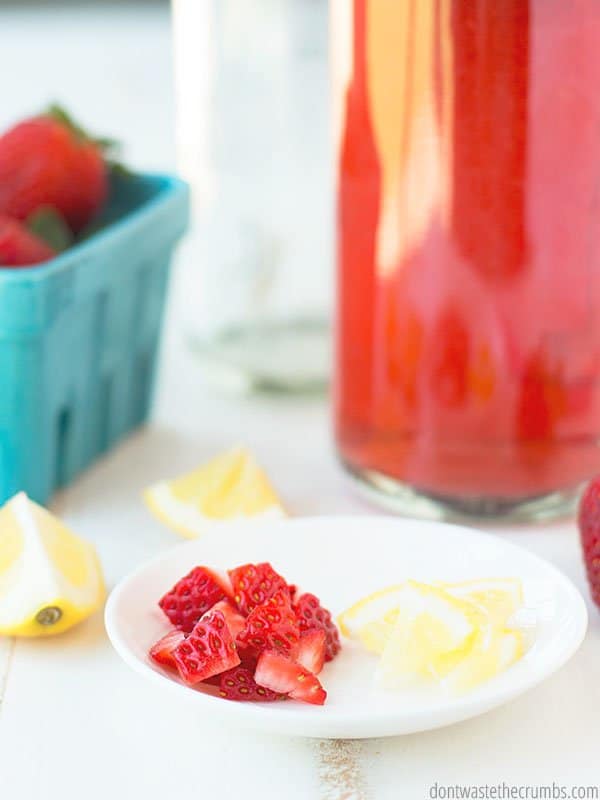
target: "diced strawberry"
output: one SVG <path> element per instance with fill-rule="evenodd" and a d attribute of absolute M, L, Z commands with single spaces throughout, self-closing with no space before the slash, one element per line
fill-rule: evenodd
<path fill-rule="evenodd" d="M 289 697 L 298 701 L 316 705 L 324 705 L 327 697 L 327 693 L 316 676 L 307 673 L 306 680 L 300 684 L 298 688 L 289 693 Z"/>
<path fill-rule="evenodd" d="M 198 620 L 219 601 L 226 598 L 226 589 L 221 578 L 207 567 L 197 566 L 188 575 L 178 581 L 169 592 L 165 594 L 159 602 L 160 607 L 173 625 L 187 633 L 191 631 Z"/>
<path fill-rule="evenodd" d="M 267 702 L 284 699 L 284 696 L 259 685 L 255 682 L 252 672 L 243 666 L 238 666 L 224 673 L 220 677 L 220 695 L 226 699 L 236 701 L 244 701 Z"/>
<path fill-rule="evenodd" d="M 237 641 L 242 647 L 248 648 L 258 654 L 266 650 L 273 650 L 293 657 L 299 642 L 300 634 L 298 624 L 286 588 L 276 592 L 265 604 L 255 607 L 246 619 L 244 629 L 238 634 Z"/>
<path fill-rule="evenodd" d="M 223 672 L 236 666 L 241 662 L 237 652 L 235 642 L 227 626 L 223 612 L 211 610 L 204 615 L 194 627 L 190 634 L 172 652 L 180 675 L 187 684 L 193 685 L 212 676 Z"/>
<path fill-rule="evenodd" d="M 173 654 L 174 649 L 185 639 L 185 634 L 180 629 L 173 629 L 160 639 L 150 648 L 149 653 L 151 658 L 162 666 L 177 668 Z"/>
<path fill-rule="evenodd" d="M 332 660 L 337 654 L 341 648 L 339 633 L 330 612 L 321 606 L 319 600 L 314 594 L 304 593 L 298 599 L 294 606 L 295 611 L 301 633 L 313 630 L 324 630 L 326 637 L 326 661 Z"/>
<path fill-rule="evenodd" d="M 242 614 L 247 615 L 256 607 L 264 604 L 279 590 L 289 591 L 286 582 L 272 567 L 269 563 L 260 563 L 258 564 L 246 564 L 229 571 L 235 601 Z"/>
<path fill-rule="evenodd" d="M 326 635 L 324 631 L 315 629 L 307 631 L 301 635 L 295 658 L 298 664 L 316 675 L 320 673 L 323 667 L 326 656 Z"/>
<path fill-rule="evenodd" d="M 216 603 L 212 608 L 212 610 L 221 611 L 225 619 L 226 623 L 233 638 L 235 639 L 245 626 L 246 620 L 238 611 L 229 600 L 225 599 Z"/>
<path fill-rule="evenodd" d="M 294 699 L 317 705 L 323 705 L 327 695 L 316 676 L 291 659 L 278 653 L 265 652 L 259 658 L 254 678 L 257 684 L 280 694 L 287 694 Z"/>

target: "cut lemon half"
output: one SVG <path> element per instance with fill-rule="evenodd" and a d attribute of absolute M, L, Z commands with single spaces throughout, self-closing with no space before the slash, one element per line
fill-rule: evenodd
<path fill-rule="evenodd" d="M 485 621 L 479 611 L 471 604 L 448 594 L 441 588 L 408 581 L 398 594 L 398 617 L 383 650 L 376 672 L 376 682 L 385 688 L 393 688 L 421 681 L 439 680 L 451 672 L 470 652 Z"/>
<path fill-rule="evenodd" d="M 100 566 L 94 548 L 71 532 L 54 516 L 31 500 L 23 493 L 19 493 L 0 509 L 0 635 L 39 636 L 60 633 L 84 619 L 101 606 L 105 596 L 105 590 Z"/>
<path fill-rule="evenodd" d="M 145 501 L 152 512 L 165 524 L 187 538 L 196 538 L 214 529 L 217 525 L 241 519 L 274 518 L 284 517 L 285 513 L 266 475 L 249 452 L 241 447 L 222 454 L 195 470 L 174 480 L 160 482 L 148 488 L 144 493 Z"/>

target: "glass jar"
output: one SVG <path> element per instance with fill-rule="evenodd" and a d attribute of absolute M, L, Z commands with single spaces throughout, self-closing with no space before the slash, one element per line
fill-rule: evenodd
<path fill-rule="evenodd" d="M 193 222 L 183 256 L 188 314 L 184 324 L 206 373 L 254 388 L 277 390 L 308 390 L 323 387 L 329 375 L 329 327 L 332 296 L 333 225 L 328 66 L 328 13 L 326 0 L 173 0 L 177 117 L 178 166 L 192 186 Z"/>
<path fill-rule="evenodd" d="M 465 514 L 538 518 L 568 510 L 580 484 L 600 469 L 600 4 L 595 0 L 333 0 L 333 30 L 338 159 L 338 300 L 335 408 L 338 449 L 345 465 L 371 495 L 399 511 L 439 517 Z"/>

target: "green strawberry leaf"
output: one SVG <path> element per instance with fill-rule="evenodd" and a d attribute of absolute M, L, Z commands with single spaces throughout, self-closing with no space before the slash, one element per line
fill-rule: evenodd
<path fill-rule="evenodd" d="M 133 177 L 135 173 L 134 173 L 125 165 L 121 162 L 117 160 L 112 159 L 108 159 L 107 162 L 108 169 L 112 176 L 116 176 L 118 178 L 129 178 Z"/>
<path fill-rule="evenodd" d="M 115 139 L 108 137 L 98 137 L 90 135 L 85 129 L 77 123 L 74 119 L 63 107 L 53 102 L 43 113 L 43 116 L 50 117 L 68 128 L 76 138 L 83 142 L 91 142 L 97 146 L 102 152 L 106 159 L 113 158 L 120 150 L 120 143 Z"/>
<path fill-rule="evenodd" d="M 97 233 L 105 227 L 105 222 L 101 220 L 92 220 L 88 225 L 83 228 L 77 235 L 76 241 L 79 242 L 85 241 Z"/>
<path fill-rule="evenodd" d="M 73 234 L 63 216 L 55 208 L 48 206 L 39 208 L 28 217 L 25 223 L 28 230 L 44 241 L 57 252 L 62 252 L 73 244 L 74 239 Z"/>

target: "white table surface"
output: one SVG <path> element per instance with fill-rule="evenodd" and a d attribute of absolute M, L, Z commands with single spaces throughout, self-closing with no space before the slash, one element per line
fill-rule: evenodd
<path fill-rule="evenodd" d="M 321 798 L 325 800 L 426 798 L 431 784 L 600 784 L 598 741 L 600 730 L 600 616 L 591 605 L 591 624 L 585 643 L 569 664 L 540 687 L 499 710 L 445 730 L 401 738 L 360 742 L 326 742 L 285 739 L 207 725 L 189 709 L 140 679 L 118 660 L 107 639 L 100 614 L 60 638 L 41 640 L 0 640 L 0 798 L 10 800 L 63 800 L 138 797 L 155 800 L 171 797 Z M 156 479 L 187 470 L 222 449 L 239 442 L 249 445 L 268 471 L 292 514 L 365 513 L 366 507 L 349 492 L 333 454 L 326 401 L 221 395 L 202 382 L 201 370 L 182 344 L 178 293 L 175 289 L 170 310 L 154 421 L 145 431 L 138 432 L 54 500 L 52 507 L 71 527 L 97 545 L 109 587 L 147 558 L 176 544 L 178 539 L 150 516 L 140 500 L 140 490 Z M 55 96 L 63 99 L 91 125 L 122 138 L 133 163 L 158 168 L 172 167 L 169 29 L 166 9 L 156 6 L 147 11 L 121 4 L 108 11 L 97 6 L 81 10 L 0 10 L 0 73 L 15 76 L 10 87 L 4 78 L 0 126 Z M 588 598 L 574 524 L 563 523 L 527 529 L 500 529 L 496 532 L 550 560 L 572 578 Z M 85 71 L 72 68 L 75 61 L 86 64 Z"/>

